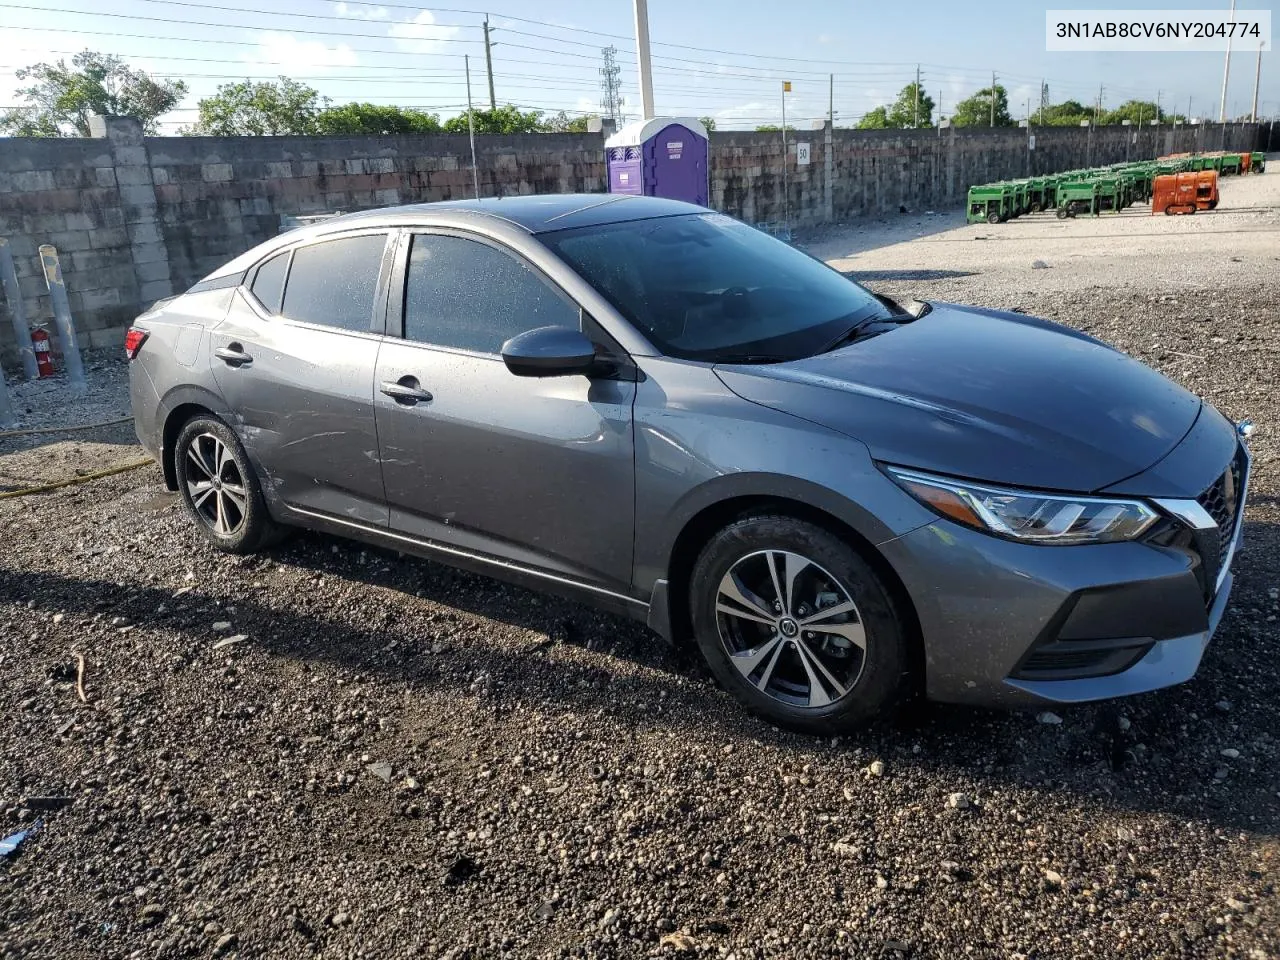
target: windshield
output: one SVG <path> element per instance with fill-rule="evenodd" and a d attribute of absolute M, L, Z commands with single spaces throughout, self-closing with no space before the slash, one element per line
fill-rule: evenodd
<path fill-rule="evenodd" d="M 763 362 L 795 359 L 816 354 L 855 324 L 891 313 L 871 293 L 804 253 L 730 217 L 708 213 L 597 225 L 541 235 L 540 240 L 567 262 L 668 356 L 716 362 Z"/>

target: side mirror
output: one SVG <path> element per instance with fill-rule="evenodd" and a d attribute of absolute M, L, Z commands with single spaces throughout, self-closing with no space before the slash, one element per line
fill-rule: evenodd
<path fill-rule="evenodd" d="M 513 375 L 526 377 L 548 377 L 590 373 L 596 364 L 594 344 L 582 331 L 568 328 L 548 326 L 531 330 L 511 338 L 502 345 L 501 354 L 505 364 Z"/>

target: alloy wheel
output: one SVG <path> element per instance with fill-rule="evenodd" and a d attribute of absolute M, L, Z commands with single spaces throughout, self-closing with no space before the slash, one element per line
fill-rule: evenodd
<path fill-rule="evenodd" d="M 248 493 L 243 477 L 231 451 L 223 441 L 212 433 L 206 432 L 196 436 L 187 447 L 186 455 L 188 463 L 186 485 L 192 507 L 197 516 L 211 529 L 221 536 L 231 536 L 238 532 L 245 522 L 248 508 Z"/>
<path fill-rule="evenodd" d="M 849 590 L 821 566 L 798 553 L 780 550 L 753 552 L 734 563 L 721 579 L 715 600 L 719 635 L 731 663 L 747 681 L 764 694 L 794 707 L 823 708 L 847 696 L 859 679 L 866 662 L 866 636 L 861 616 Z"/>

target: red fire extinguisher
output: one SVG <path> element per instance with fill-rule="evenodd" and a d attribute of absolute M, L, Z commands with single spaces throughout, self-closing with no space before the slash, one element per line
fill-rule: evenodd
<path fill-rule="evenodd" d="M 37 326 L 31 333 L 32 344 L 37 363 L 39 377 L 42 378 L 54 376 L 54 369 L 50 353 L 50 338 L 48 332 L 42 327 Z"/>

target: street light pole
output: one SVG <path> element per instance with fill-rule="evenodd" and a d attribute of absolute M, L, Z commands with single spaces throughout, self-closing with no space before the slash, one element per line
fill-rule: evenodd
<path fill-rule="evenodd" d="M 654 110 L 651 67 L 649 33 L 647 13 L 647 0 L 634 0 L 635 25 L 638 61 L 638 72 L 641 97 L 642 119 L 646 120 L 654 118 Z"/>
<path fill-rule="evenodd" d="M 1231 36 L 1229 32 L 1224 68 L 1224 72 L 1221 95 L 1219 123 L 1225 124 L 1226 120 L 1227 96 L 1231 49 Z M 1235 0 L 1231 0 L 1231 19 L 1234 20 Z"/>

